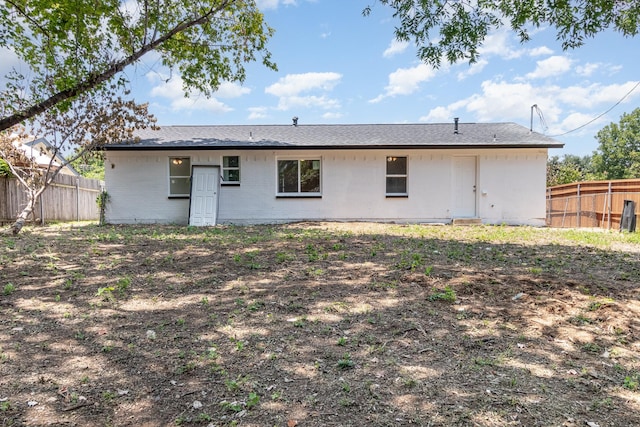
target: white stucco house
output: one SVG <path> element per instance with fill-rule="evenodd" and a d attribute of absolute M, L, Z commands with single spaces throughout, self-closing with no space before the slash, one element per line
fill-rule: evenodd
<path fill-rule="evenodd" d="M 441 222 L 448 223 L 463 217 L 483 223 L 541 225 L 545 223 L 546 166 L 548 149 L 563 147 L 561 143 L 513 123 L 388 124 L 338 125 L 299 125 L 295 119 L 293 125 L 167 126 L 158 131 L 148 130 L 140 132 L 138 142 L 106 146 L 105 175 L 106 189 L 110 197 L 105 216 L 109 223 L 170 223 L 199 225 L 276 223 L 308 220 L 413 222 L 418 223 Z"/>

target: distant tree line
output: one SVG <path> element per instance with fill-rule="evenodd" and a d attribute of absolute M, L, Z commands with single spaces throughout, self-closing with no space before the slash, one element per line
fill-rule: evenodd
<path fill-rule="evenodd" d="M 547 186 L 551 186 L 590 180 L 606 180 L 640 178 L 640 108 L 637 108 L 630 113 L 624 113 L 618 123 L 611 123 L 599 131 L 596 135 L 599 145 L 592 155 L 580 156 L 567 154 L 561 157 L 553 156 L 548 159 L 547 166 Z"/>

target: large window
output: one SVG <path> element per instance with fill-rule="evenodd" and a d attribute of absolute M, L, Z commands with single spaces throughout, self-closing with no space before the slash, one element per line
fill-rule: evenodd
<path fill-rule="evenodd" d="M 222 169 L 223 185 L 240 185 L 240 156 L 223 156 Z"/>
<path fill-rule="evenodd" d="M 189 157 L 171 157 L 169 160 L 169 197 L 188 197 L 190 194 L 190 174 L 191 170 Z"/>
<path fill-rule="evenodd" d="M 391 197 L 396 196 L 407 196 L 407 157 L 394 157 L 390 156 L 386 158 L 386 195 Z"/>
<path fill-rule="evenodd" d="M 278 172 L 277 177 L 278 181 L 277 183 L 278 195 L 291 196 L 299 195 L 302 196 L 320 196 L 321 192 L 321 159 L 316 159 L 297 160 L 278 160 L 277 164 Z"/>

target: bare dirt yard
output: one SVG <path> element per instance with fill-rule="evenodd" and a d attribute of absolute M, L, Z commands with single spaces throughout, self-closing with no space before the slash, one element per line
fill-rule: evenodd
<path fill-rule="evenodd" d="M 0 426 L 158 426 L 181 425 L 224 426 L 634 426 L 640 425 L 640 242 L 638 234 L 514 227 L 308 223 L 273 226 L 197 228 L 161 226 L 65 226 L 27 229 L 21 236 L 0 235 Z"/>

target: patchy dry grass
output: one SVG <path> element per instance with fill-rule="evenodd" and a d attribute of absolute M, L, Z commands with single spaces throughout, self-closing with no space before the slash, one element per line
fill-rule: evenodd
<path fill-rule="evenodd" d="M 634 234 L 513 227 L 470 227 L 316 223 L 253 227 L 222 227 L 202 229 L 179 227 L 54 227 L 29 229 L 19 237 L 0 235 L 0 425 L 82 425 L 147 426 L 175 425 L 246 426 L 386 426 L 390 425 L 479 426 L 582 426 L 589 422 L 602 426 L 640 426 L 640 239 Z"/>

